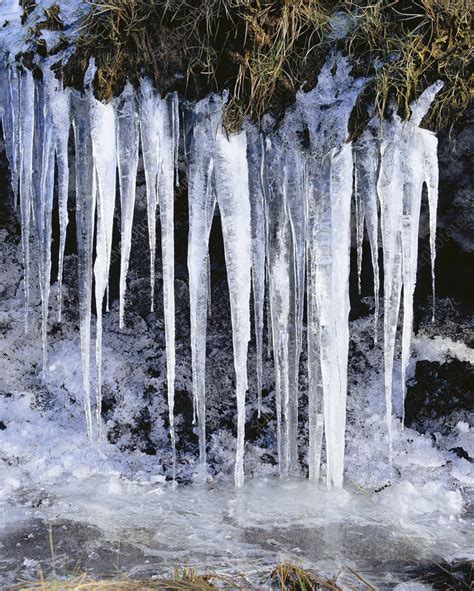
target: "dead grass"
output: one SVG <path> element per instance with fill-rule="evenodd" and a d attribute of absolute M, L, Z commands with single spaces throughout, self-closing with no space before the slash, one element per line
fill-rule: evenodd
<path fill-rule="evenodd" d="M 14 587 L 14 591 L 141 591 L 154 591 L 158 590 L 179 591 L 207 591 L 218 589 L 250 590 L 253 586 L 241 577 L 230 577 L 214 574 L 200 574 L 194 569 L 190 568 L 176 569 L 174 577 L 170 578 L 142 579 L 120 578 L 97 580 L 85 574 L 73 577 L 63 578 L 54 577 L 46 578 L 42 575 L 36 581 L 25 581 Z"/>
<path fill-rule="evenodd" d="M 271 577 L 273 584 L 276 584 L 278 589 L 282 591 L 314 591 L 318 590 L 339 591 L 343 591 L 335 582 L 322 578 L 315 574 L 309 571 L 304 569 L 299 565 L 295 563 L 282 563 L 277 566 L 272 573 Z"/>
<path fill-rule="evenodd" d="M 67 84 L 80 87 L 90 57 L 94 56 L 98 69 L 94 88 L 100 99 L 108 100 L 119 92 L 128 78 L 135 84 L 141 75 L 148 74 L 163 94 L 174 89 L 188 99 L 198 99 L 210 92 L 228 88 L 231 96 L 225 115 L 226 126 L 232 131 L 238 129 L 245 115 L 257 121 L 269 109 L 279 116 L 291 102 L 298 87 L 310 88 L 329 49 L 336 47 L 351 55 L 357 72 L 372 77 L 363 100 L 373 101 L 379 113 L 383 114 L 391 96 L 395 99 L 403 116 L 409 117 L 409 103 L 437 78 L 446 82 L 431 112 L 429 123 L 434 130 L 453 123 L 470 103 L 473 85 L 472 60 L 471 0 L 140 0 L 86 0 L 90 9 L 80 24 L 75 54 L 61 70 Z M 334 15 L 343 19 L 348 28 L 346 37 L 340 40 L 333 30 Z M 47 16 L 46 21 L 57 27 L 61 17 L 57 14 Z M 23 0 L 26 13 L 35 5 L 31 0 Z M 355 119 L 363 120 L 363 109 L 359 109 Z"/>
<path fill-rule="evenodd" d="M 167 578 L 142 579 L 118 578 L 97 580 L 85 574 L 67 577 L 59 577 L 55 575 L 46 578 L 41 572 L 38 580 L 20 582 L 13 591 L 149 591 L 161 590 L 178 591 L 208 591 L 218 589 L 226 589 L 240 591 L 250 591 L 254 589 L 261 589 L 262 585 L 256 586 L 242 576 L 227 576 L 210 573 L 199 574 L 194 568 L 181 568 L 176 570 L 173 577 Z M 335 582 L 324 578 L 296 563 L 287 562 L 277 565 L 263 587 L 283 591 L 342 591 L 341 587 Z M 356 572 L 349 568 L 353 581 L 357 583 L 354 588 L 375 591 L 374 587 Z"/>

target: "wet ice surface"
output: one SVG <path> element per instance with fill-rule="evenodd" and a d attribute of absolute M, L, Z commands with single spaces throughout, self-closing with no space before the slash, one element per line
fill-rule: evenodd
<path fill-rule="evenodd" d="M 142 577 L 168 574 L 178 565 L 194 565 L 200 571 L 209 570 L 226 574 L 242 573 L 256 584 L 263 585 L 275 564 L 283 560 L 296 560 L 329 576 L 354 569 L 379 588 L 391 588 L 398 583 L 415 579 L 417 571 L 438 562 L 467 560 L 473 554 L 472 521 L 467 512 L 456 514 L 458 507 L 426 486 L 417 490 L 406 482 L 372 495 L 347 490 L 327 491 L 303 480 L 255 479 L 239 490 L 227 485 L 192 485 L 175 488 L 167 484 L 140 484 L 114 477 L 95 476 L 80 480 L 71 478 L 41 490 L 25 490 L 0 504 L 0 585 L 5 586 L 20 578 L 37 576 L 39 569 L 65 574 L 84 570 L 98 577 L 125 574 Z M 53 542 L 54 558 L 50 549 L 50 531 Z"/>

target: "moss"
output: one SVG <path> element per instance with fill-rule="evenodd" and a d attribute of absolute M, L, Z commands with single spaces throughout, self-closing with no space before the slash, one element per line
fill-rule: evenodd
<path fill-rule="evenodd" d="M 87 0 L 90 9 L 80 24 L 75 54 L 62 70 L 67 84 L 80 88 L 90 57 L 94 57 L 98 68 L 95 86 L 97 96 L 106 101 L 121 91 L 127 78 L 136 84 L 143 73 L 150 76 L 162 93 L 177 89 L 184 98 L 199 99 L 209 92 L 230 89 L 230 98 L 225 115 L 226 126 L 231 130 L 239 129 L 244 115 L 258 121 L 266 111 L 273 111 L 278 117 L 292 101 L 298 88 L 310 89 L 329 49 L 336 47 L 352 55 L 356 72 L 370 76 L 371 80 L 355 114 L 352 128 L 355 134 L 365 116 L 363 105 L 372 100 L 382 116 L 391 96 L 395 98 L 404 117 L 410 117 L 409 103 L 437 78 L 446 83 L 437 98 L 428 123 L 435 129 L 453 123 L 469 104 L 472 91 L 472 36 L 469 0 L 345 0 Z"/>

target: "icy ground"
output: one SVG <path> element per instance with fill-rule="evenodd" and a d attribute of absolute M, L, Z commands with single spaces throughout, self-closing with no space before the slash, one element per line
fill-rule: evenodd
<path fill-rule="evenodd" d="M 187 416 L 191 404 L 190 365 L 186 326 L 177 326 L 177 388 L 183 396 L 176 413 L 179 482 L 176 490 L 169 481 L 171 453 L 166 424 L 165 359 L 161 310 L 141 315 L 132 302 L 148 278 L 132 275 L 124 332 L 118 329 L 118 301 L 104 318 L 104 398 L 112 407 L 105 412 L 104 441 L 93 449 L 88 444 L 83 414 L 77 308 L 74 296 L 75 256 L 67 256 L 63 324 L 52 326 L 48 374 L 41 376 L 41 344 L 35 334 L 41 323 L 39 294 L 32 293 L 34 317 L 29 335 L 24 335 L 20 261 L 21 251 L 17 234 L 9 227 L 0 234 L 0 322 L 2 333 L 0 365 L 0 580 L 4 586 L 18 576 L 35 576 L 39 567 L 71 572 L 77 565 L 98 575 L 114 575 L 119 571 L 141 576 L 160 573 L 180 562 L 225 572 L 243 572 L 260 584 L 277 561 L 292 558 L 332 575 L 340 571 L 349 576 L 348 565 L 384 589 L 417 577 L 417 569 L 437 561 L 466 561 L 474 556 L 470 500 L 474 479 L 471 461 L 448 450 L 460 447 L 473 458 L 473 433 L 467 412 L 457 414 L 449 434 L 423 435 L 394 421 L 394 466 L 392 476 L 388 471 L 383 379 L 381 350 L 372 344 L 372 316 L 352 321 L 347 433 L 345 491 L 328 492 L 298 478 L 281 483 L 277 476 L 271 362 L 265 361 L 264 376 L 263 418 L 256 422 L 255 382 L 250 383 L 249 433 L 246 446 L 245 471 L 251 478 L 240 493 L 233 488 L 235 436 L 231 429 L 236 406 L 227 372 L 232 356 L 229 329 L 211 321 L 209 335 L 210 351 L 208 367 L 210 444 L 208 448 L 208 475 L 199 471 L 197 442 Z M 416 339 L 411 373 L 417 360 L 443 361 L 450 357 L 473 363 L 473 352 L 460 340 L 430 336 L 430 331 L 446 334 L 447 322 L 440 319 L 438 327 L 422 326 Z M 307 442 L 307 424 L 303 411 L 299 437 L 303 463 Z M 219 305 L 226 306 L 224 290 L 219 284 L 213 288 L 224 292 L 212 297 L 220 319 Z M 48 527 L 52 527 L 56 564 L 51 564 Z M 249 376 L 255 377 L 253 348 L 249 356 Z M 177 314 L 186 316 L 185 302 Z M 145 407 L 148 428 L 142 426 Z M 51 307 L 56 305 L 53 285 Z"/>

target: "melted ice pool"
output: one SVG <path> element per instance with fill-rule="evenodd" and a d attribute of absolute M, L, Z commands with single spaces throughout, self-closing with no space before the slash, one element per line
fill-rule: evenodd
<path fill-rule="evenodd" d="M 126 573 L 141 577 L 167 574 L 178 565 L 192 565 L 203 571 L 207 569 L 228 574 L 244 573 L 251 581 L 265 588 L 265 581 L 276 563 L 283 560 L 296 560 L 327 575 L 341 574 L 339 583 L 352 568 L 379 588 L 392 588 L 398 583 L 415 579 L 417 571 L 438 562 L 470 560 L 474 553 L 474 543 L 469 515 L 463 510 L 460 494 L 429 484 L 417 489 L 406 481 L 372 495 L 346 490 L 329 492 L 306 481 L 253 480 L 240 491 L 228 485 L 191 485 L 174 488 L 166 484 L 144 485 L 112 477 L 93 477 L 86 479 L 71 479 L 39 491 L 26 491 L 0 504 L 0 583 L 4 587 L 19 577 L 36 576 L 40 567 L 47 572 L 53 569 L 65 573 L 79 569 L 89 571 L 95 576 L 113 576 Z M 50 549 L 50 533 L 53 541 L 54 559 Z"/>

